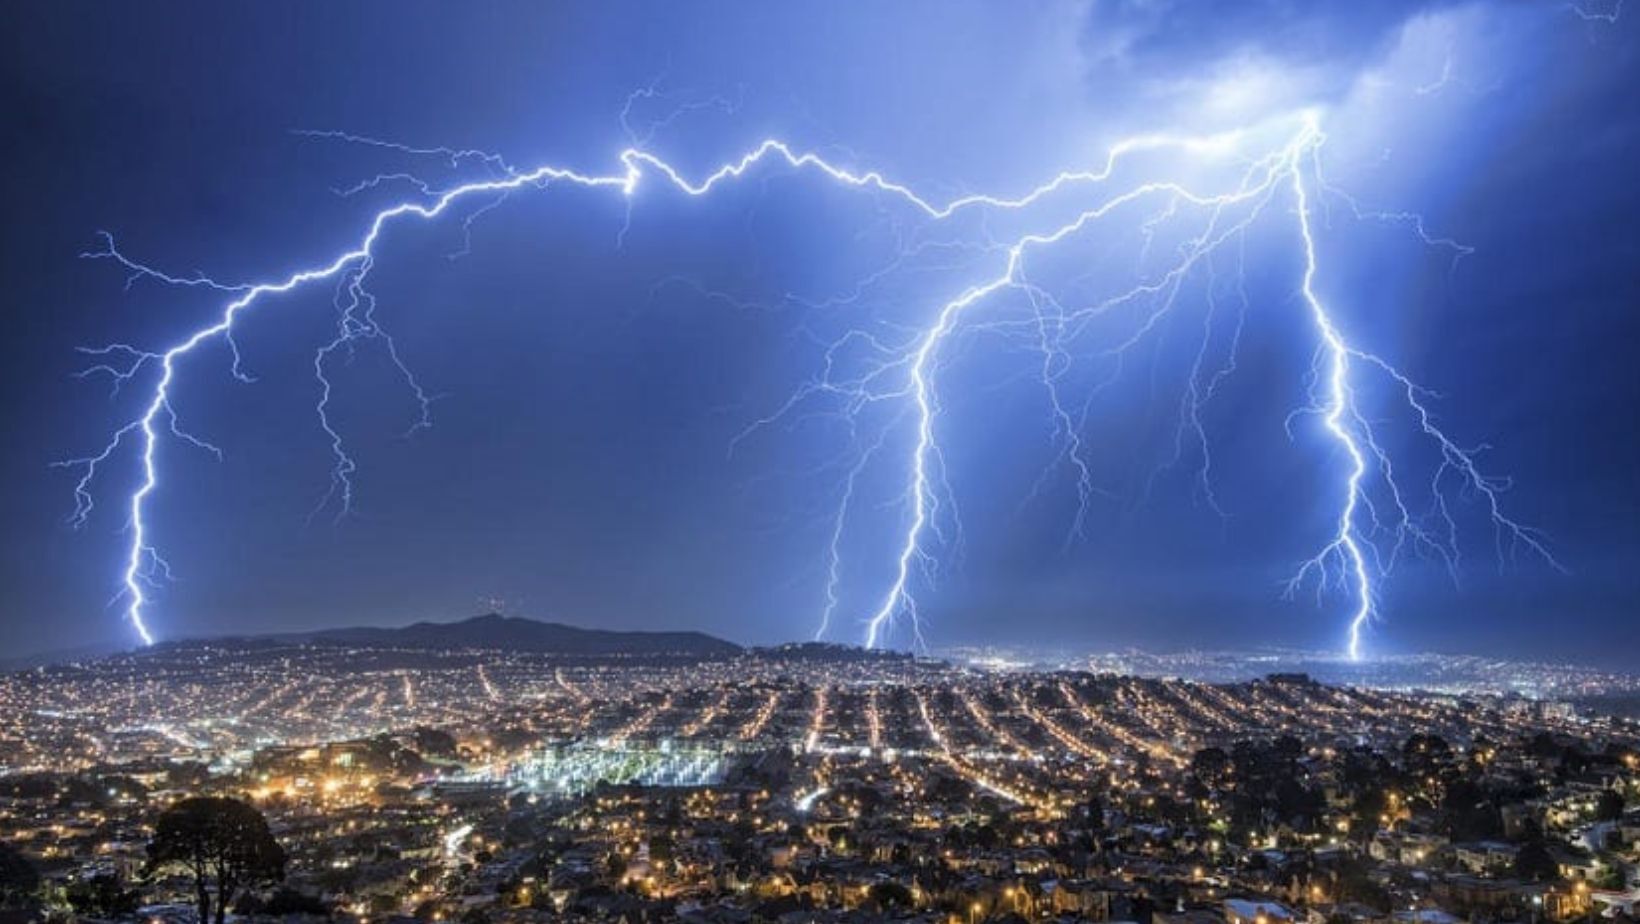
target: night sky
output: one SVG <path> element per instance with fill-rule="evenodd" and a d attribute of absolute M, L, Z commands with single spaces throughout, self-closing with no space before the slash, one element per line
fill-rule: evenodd
<path fill-rule="evenodd" d="M 0 656 L 135 639 L 117 604 L 127 503 L 139 469 L 128 446 L 104 468 L 88 523 L 73 528 L 75 474 L 50 463 L 94 451 L 141 407 L 147 373 L 114 396 L 76 347 L 121 342 L 162 350 L 221 311 L 222 292 L 135 280 L 113 262 L 81 259 L 109 231 L 127 256 L 176 275 L 257 282 L 323 263 L 355 244 L 377 210 L 420 195 L 408 172 L 439 188 L 485 176 L 489 165 L 306 136 L 303 129 L 493 152 L 523 170 L 546 162 L 606 174 L 634 139 L 695 177 L 773 136 L 859 171 L 878 170 L 938 200 L 980 190 L 1019 194 L 1062 170 L 1098 167 L 1115 141 L 1136 133 L 1213 134 L 1314 107 L 1329 137 L 1320 164 L 1337 193 L 1317 208 L 1318 288 L 1350 338 L 1428 387 L 1440 426 L 1499 478 L 1505 512 L 1539 531 L 1565 573 L 1495 541 L 1475 494 L 1447 485 L 1463 551 L 1455 581 L 1441 561 L 1405 555 L 1380 580 L 1371 652 L 1445 651 L 1625 664 L 1640 662 L 1640 370 L 1640 9 L 1521 2 L 1319 4 L 1161 1 L 1105 4 L 485 4 L 477 14 L 435 4 L 7 4 L 0 16 L 6 333 L 0 365 Z M 314 351 L 337 331 L 335 284 L 268 299 L 236 331 L 248 382 L 235 381 L 222 345 L 202 349 L 179 367 L 173 401 L 183 427 L 222 448 L 224 460 L 165 439 L 149 525 L 174 574 L 147 612 L 161 638 L 455 618 L 489 609 L 612 629 L 694 628 L 748 643 L 808 638 L 819 624 L 836 509 L 861 446 L 877 446 L 845 523 L 833 640 L 853 642 L 884 591 L 904 522 L 905 405 L 874 406 L 855 429 L 811 406 L 736 440 L 823 369 L 827 345 L 857 329 L 897 343 L 1002 264 L 985 242 L 1011 229 L 974 220 L 932 230 L 887 197 L 773 166 L 701 200 L 645 183 L 632 196 L 555 185 L 387 232 L 370 279 L 379 318 L 433 401 L 433 427 L 409 435 L 417 405 L 377 341 L 335 359 L 330 415 L 359 463 L 352 514 L 322 509 L 332 461 L 315 413 Z M 1337 591 L 1282 599 L 1285 578 L 1329 539 L 1345 462 L 1302 407 L 1317 336 L 1304 316 L 1292 201 L 1277 197 L 1257 226 L 1182 288 L 1176 308 L 1118 368 L 1090 344 L 1064 380 L 1094 487 L 1083 535 L 1070 539 L 1077 485 L 1052 425 L 1018 292 L 1002 296 L 953 336 L 937 377 L 943 480 L 937 574 L 913 576 L 927 643 L 1338 649 L 1349 600 Z M 1098 297 L 1181 244 L 1178 233 L 1133 211 L 1042 263 L 1061 298 Z M 1213 298 L 1246 295 L 1235 366 L 1203 413 L 1213 461 L 1204 487 L 1198 446 L 1176 439 L 1181 402 Z M 1359 398 L 1422 514 L 1435 460 L 1387 389 L 1371 386 Z M 1406 213 L 1473 252 L 1424 243 Z M 1217 358 L 1237 311 L 1221 305 L 1209 358 Z"/>

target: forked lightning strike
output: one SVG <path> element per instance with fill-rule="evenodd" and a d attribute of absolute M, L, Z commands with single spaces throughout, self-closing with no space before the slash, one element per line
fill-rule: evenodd
<path fill-rule="evenodd" d="M 904 521 L 894 540 L 889 581 L 860 619 L 866 646 L 886 645 L 891 630 L 903 621 L 921 642 L 917 592 L 929 579 L 953 515 L 938 432 L 941 407 L 937 377 L 945 344 L 962 328 L 1014 332 L 1011 321 L 971 319 L 984 304 L 1007 292 L 1022 295 L 1032 308 L 1026 331 L 1041 355 L 1040 378 L 1052 409 L 1052 432 L 1076 472 L 1078 501 L 1070 536 L 1080 535 L 1094 488 L 1080 433 L 1083 420 L 1063 400 L 1059 382 L 1071 362 L 1074 338 L 1100 319 L 1141 304 L 1133 332 L 1096 352 L 1119 360 L 1173 311 L 1188 278 L 1214 275 L 1214 257 L 1278 203 L 1295 213 L 1303 267 L 1299 290 L 1317 341 L 1315 404 L 1294 414 L 1313 413 L 1349 464 L 1339 490 L 1336 529 L 1314 557 L 1300 566 L 1288 589 L 1340 590 L 1349 596 L 1347 653 L 1360 657 L 1363 631 L 1376 613 L 1374 587 L 1406 547 L 1436 555 L 1457 573 L 1458 527 L 1445 498 L 1457 487 L 1483 499 L 1498 538 L 1500 556 L 1516 543 L 1554 563 L 1538 535 L 1505 516 L 1498 496 L 1504 484 L 1477 469 L 1474 450 L 1459 446 L 1435 422 L 1424 391 L 1388 363 L 1351 345 L 1316 289 L 1320 269 L 1312 216 L 1315 201 L 1330 191 L 1320 176 L 1319 153 L 1325 139 L 1315 112 L 1279 120 L 1281 141 L 1259 154 L 1243 150 L 1261 127 L 1205 137 L 1144 135 L 1115 144 L 1096 169 L 1062 173 L 1018 196 L 966 195 L 940 203 L 876 172 L 856 172 L 773 139 L 695 179 L 637 145 L 620 153 L 618 172 L 591 174 L 549 165 L 522 172 L 489 152 L 405 146 L 342 133 L 307 134 L 443 158 L 454 168 L 479 164 L 488 177 L 440 190 L 408 174 L 379 175 L 350 192 L 404 179 L 424 196 L 376 212 L 356 246 L 324 263 L 269 282 L 225 285 L 202 274 L 171 275 L 128 257 L 105 235 L 103 248 L 86 255 L 115 261 L 136 280 L 217 290 L 230 297 L 214 321 L 161 351 L 116 344 L 85 351 L 96 360 L 83 374 L 108 375 L 117 390 L 146 375 L 154 378 L 141 412 L 118 429 L 98 452 L 59 463 L 76 471 L 74 524 L 84 524 L 93 511 L 92 488 L 105 465 L 134 440 L 140 482 L 126 499 L 129 533 L 118 599 L 144 645 L 155 640 L 146 618 L 150 591 L 170 570 L 150 539 L 148 507 L 161 482 L 156 452 L 163 434 L 220 456 L 220 450 L 182 430 L 171 402 L 179 364 L 200 346 L 221 339 L 233 354 L 233 375 L 248 382 L 234 337 L 236 320 L 267 297 L 321 282 L 336 285 L 337 334 L 313 356 L 320 396 L 315 409 L 333 456 L 330 486 L 318 508 L 348 512 L 356 467 L 329 412 L 332 389 L 326 366 L 334 355 L 370 341 L 381 345 L 421 409 L 412 430 L 430 425 L 432 402 L 376 316 L 376 302 L 366 285 L 385 231 L 401 219 L 432 221 L 467 205 L 466 226 L 514 192 L 563 184 L 608 190 L 633 200 L 646 178 L 698 198 L 768 162 L 900 201 L 924 221 L 939 222 L 965 210 L 1025 212 L 1093 190 L 1098 197 L 1066 219 L 986 246 L 1001 257 L 993 274 L 932 303 L 927 325 L 896 344 L 857 329 L 831 346 L 824 372 L 750 429 L 772 423 L 811 401 L 834 401 L 845 418 L 883 402 L 898 402 L 913 433 L 903 483 Z M 1158 225 L 1184 217 L 1198 223 L 1167 270 L 1109 298 L 1088 305 L 1067 305 L 1029 274 L 1031 257 L 1063 245 L 1097 224 L 1145 205 L 1155 209 L 1139 226 L 1148 239 Z M 1442 460 L 1431 485 L 1437 528 L 1431 528 L 1405 504 L 1389 458 L 1357 404 L 1356 390 L 1364 374 L 1384 376 Z M 1239 180 L 1218 191 L 1199 192 L 1182 182 L 1155 180 L 1110 190 L 1124 162 L 1153 151 L 1242 166 Z M 887 446 L 886 429 L 862 445 L 850 465 L 833 520 L 819 634 L 826 634 L 842 601 L 843 544 L 858 480 Z M 1235 369 L 1234 343 L 1225 365 L 1205 369 L 1206 339 L 1191 371 L 1182 424 L 1196 430 L 1204 453 L 1199 477 L 1214 508 L 1200 414 L 1221 379 Z M 862 373 L 836 373 L 831 354 L 864 344 L 875 358 Z M 1435 244 L 1415 215 L 1393 213 Z M 1210 338 L 1213 284 L 1208 284 Z"/>

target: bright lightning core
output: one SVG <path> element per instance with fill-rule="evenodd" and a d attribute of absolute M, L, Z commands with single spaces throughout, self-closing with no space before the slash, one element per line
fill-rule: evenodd
<path fill-rule="evenodd" d="M 95 452 L 60 463 L 77 472 L 75 524 L 88 521 L 101 471 L 126 453 L 136 458 L 139 484 L 125 499 L 129 536 L 118 597 L 135 632 L 148 645 L 150 592 L 170 571 L 150 539 L 151 501 L 163 482 L 156 449 L 167 438 L 220 455 L 219 449 L 182 429 L 172 403 L 177 368 L 205 343 L 221 341 L 233 351 L 233 375 L 243 380 L 235 334 L 238 320 L 276 295 L 316 284 L 335 287 L 336 335 L 317 349 L 311 362 L 320 395 L 314 410 L 334 456 L 329 488 L 319 506 L 345 515 L 352 501 L 356 466 L 329 412 L 333 387 L 327 371 L 336 355 L 372 344 L 385 352 L 420 406 L 415 428 L 430 425 L 432 402 L 381 323 L 368 277 L 388 233 L 397 223 L 459 217 L 466 228 L 514 194 L 564 185 L 606 190 L 636 207 L 650 186 L 696 198 L 755 173 L 783 169 L 882 198 L 915 227 L 895 260 L 827 306 L 846 313 L 879 280 L 941 247 L 961 249 L 968 259 L 928 289 L 921 322 L 889 335 L 860 321 L 827 345 L 821 371 L 742 435 L 796 416 L 827 415 L 842 420 L 856 436 L 829 531 L 828 571 L 817 636 L 851 621 L 868 647 L 884 645 L 897 627 L 923 640 L 918 597 L 961 540 L 941 439 L 943 371 L 958 337 L 985 334 L 1040 355 L 1033 376 L 1045 396 L 1058 459 L 1076 478 L 1077 509 L 1067 512 L 1068 543 L 1081 536 L 1096 491 L 1085 432 L 1089 407 L 1109 380 L 1088 387 L 1070 373 L 1083 360 L 1115 364 L 1147 340 L 1205 278 L 1207 324 L 1181 400 L 1178 446 L 1197 445 L 1199 485 L 1214 508 L 1209 447 L 1202 421 L 1220 381 L 1233 372 L 1247 298 L 1240 281 L 1248 232 L 1264 223 L 1285 225 L 1302 269 L 1294 285 L 1303 312 L 1279 303 L 1256 307 L 1290 314 L 1315 343 L 1312 403 L 1293 412 L 1290 428 L 1312 420 L 1348 465 L 1323 502 L 1337 510 L 1333 528 L 1295 573 L 1288 591 L 1312 587 L 1320 598 L 1344 600 L 1348 654 L 1360 657 L 1364 631 L 1376 614 L 1376 587 L 1403 553 L 1433 554 L 1457 575 L 1460 533 L 1451 506 L 1461 494 L 1482 500 L 1503 555 L 1521 546 L 1554 563 L 1538 535 L 1505 515 L 1499 499 L 1504 484 L 1478 469 L 1475 451 L 1450 438 L 1430 411 L 1431 396 L 1384 359 L 1356 347 L 1323 298 L 1324 270 L 1316 239 L 1317 208 L 1345 202 L 1355 217 L 1407 224 L 1430 246 L 1465 248 L 1427 235 L 1416 214 L 1370 212 L 1326 183 L 1320 167 L 1325 136 L 1314 112 L 1211 137 L 1140 136 L 1122 141 L 1091 169 L 1062 173 L 1024 192 L 937 200 L 875 172 L 857 172 L 773 139 L 701 176 L 690 176 L 647 149 L 628 148 L 610 173 L 586 173 L 548 165 L 522 171 L 486 152 L 413 148 L 335 132 L 311 135 L 442 159 L 452 167 L 484 170 L 483 178 L 441 189 L 405 173 L 375 177 L 358 188 L 409 181 L 418 194 L 375 214 L 354 246 L 322 264 L 266 282 L 238 285 L 163 272 L 127 257 L 110 238 L 87 256 L 115 261 L 137 279 L 219 290 L 225 300 L 215 320 L 163 349 L 114 344 L 85 351 L 96 359 L 85 373 L 110 376 L 116 388 L 142 388 L 142 409 Z M 898 473 L 900 522 L 891 534 L 885 581 L 860 612 L 842 612 L 859 481 L 866 469 L 886 464 Z M 1362 406 L 1362 388 L 1389 385 L 1441 461 L 1425 491 L 1433 506 L 1416 512 Z M 1039 264 L 1066 261 L 1096 264 L 1087 235 L 1111 227 L 1135 229 L 1141 244 L 1133 266 L 1107 276 L 1137 280 L 1107 289 L 1049 284 Z M 1240 299 L 1228 354 L 1209 356 L 1215 320 L 1229 280 Z M 960 243 L 916 235 L 948 225 Z M 999 309 L 1005 299 L 1026 305 L 1022 314 Z"/>

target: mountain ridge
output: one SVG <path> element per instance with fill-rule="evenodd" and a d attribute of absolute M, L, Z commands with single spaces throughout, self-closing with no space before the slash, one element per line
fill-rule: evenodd
<path fill-rule="evenodd" d="M 496 651 L 576 658 L 678 658 L 706 660 L 748 654 L 789 662 L 908 660 L 915 656 L 907 652 L 871 650 L 845 644 L 808 641 L 762 646 L 741 645 L 698 630 L 606 630 L 492 612 L 445 622 L 424 620 L 402 626 L 357 626 L 274 633 L 196 636 L 165 640 L 146 648 L 128 648 L 109 643 L 0 660 L 0 673 L 55 667 L 113 657 L 143 657 L 210 648 L 259 652 L 294 646 L 358 649 L 377 652 Z"/>
<path fill-rule="evenodd" d="M 163 643 L 158 648 L 232 644 L 238 642 L 253 644 L 296 644 L 364 648 L 505 650 L 537 654 L 592 656 L 641 655 L 729 656 L 744 651 L 741 645 L 698 631 L 624 631 L 584 628 L 564 623 L 509 616 L 491 612 L 450 622 L 422 621 L 400 627 L 348 627 L 291 633 L 187 639 Z"/>

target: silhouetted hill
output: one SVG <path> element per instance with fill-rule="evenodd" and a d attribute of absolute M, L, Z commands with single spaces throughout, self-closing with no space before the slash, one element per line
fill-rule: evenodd
<path fill-rule="evenodd" d="M 121 656 L 150 660 L 202 648 L 239 652 L 248 657 L 274 657 L 290 646 L 350 648 L 377 652 L 377 660 L 358 660 L 359 665 L 379 664 L 381 658 L 402 660 L 419 652 L 501 651 L 582 659 L 719 659 L 747 653 L 773 661 L 820 663 L 882 662 L 913 659 L 909 653 L 822 642 L 797 642 L 751 649 L 698 631 L 609 631 L 491 613 L 451 622 L 425 621 L 402 627 L 353 627 L 267 635 L 200 637 L 163 641 L 150 648 L 126 651 Z M 116 655 L 117 646 L 105 645 L 74 651 L 51 652 L 0 664 L 0 673 Z"/>
<path fill-rule="evenodd" d="M 504 616 L 493 613 L 451 623 L 423 622 L 400 628 L 359 628 L 327 630 L 307 635 L 308 642 L 368 647 L 426 648 L 431 649 L 476 648 L 573 655 L 641 655 L 674 654 L 701 656 L 738 654 L 741 646 L 700 632 L 622 632 L 581 628 L 559 623 Z"/>
<path fill-rule="evenodd" d="M 244 645 L 257 648 L 270 644 L 295 644 L 382 649 L 443 650 L 481 649 L 574 656 L 660 656 L 722 657 L 739 653 L 742 649 L 736 644 L 699 632 L 627 632 L 591 629 L 492 613 L 454 622 L 421 622 L 402 627 L 355 627 L 237 639 L 203 639 L 175 644 Z"/>

